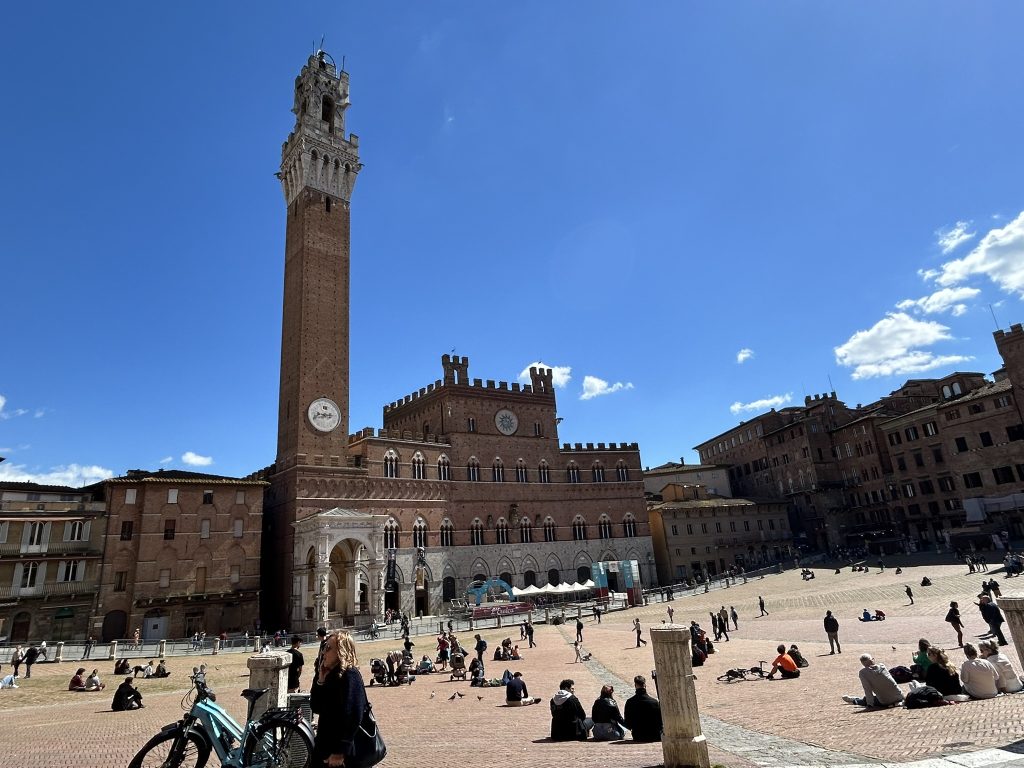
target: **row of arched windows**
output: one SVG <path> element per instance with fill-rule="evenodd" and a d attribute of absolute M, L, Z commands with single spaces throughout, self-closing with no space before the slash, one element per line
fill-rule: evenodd
<path fill-rule="evenodd" d="M 494 525 L 491 534 L 479 518 L 475 518 L 469 526 L 470 544 L 476 546 L 487 544 L 509 544 L 512 538 L 508 521 L 502 516 Z M 545 543 L 559 541 L 559 528 L 550 516 L 536 523 L 524 516 L 518 524 L 518 542 L 523 543 L 534 543 L 534 527 L 538 527 Z M 399 549 L 401 528 L 395 518 L 389 518 L 384 527 L 384 549 Z M 417 518 L 412 528 L 412 547 L 428 547 L 429 529 L 425 520 Z M 590 538 L 590 530 L 586 521 L 580 514 L 572 520 L 569 530 L 573 541 L 584 541 Z M 439 546 L 444 547 L 453 547 L 455 528 L 448 518 L 442 521 L 439 530 Z M 608 515 L 601 515 L 597 524 L 598 539 L 609 539 L 614 537 L 614 525 Z M 625 538 L 637 537 L 637 523 L 632 513 L 626 513 L 621 523 L 621 535 Z"/>
<path fill-rule="evenodd" d="M 401 464 L 398 454 L 392 449 L 385 453 L 383 460 L 384 477 L 397 478 L 401 476 Z M 411 478 L 419 480 L 427 479 L 426 462 L 421 453 L 417 452 L 410 461 Z M 447 456 L 441 456 L 437 463 L 437 480 L 448 481 L 452 479 L 450 462 Z M 471 482 L 480 482 L 480 463 L 476 457 L 470 457 L 466 467 L 466 479 Z M 491 482 L 505 482 L 504 463 L 500 458 L 495 458 L 491 467 Z M 569 462 L 565 470 L 565 483 L 581 483 L 580 467 L 574 462 Z M 551 470 L 547 462 L 542 460 L 536 469 L 536 481 L 542 483 L 551 483 Z M 591 481 L 597 483 L 605 483 L 605 469 L 601 461 L 595 461 L 590 468 Z M 515 475 L 516 482 L 525 483 L 530 482 L 530 473 L 524 461 L 521 459 L 516 462 Z M 616 481 L 624 482 L 629 480 L 629 468 L 622 460 L 615 465 Z"/>

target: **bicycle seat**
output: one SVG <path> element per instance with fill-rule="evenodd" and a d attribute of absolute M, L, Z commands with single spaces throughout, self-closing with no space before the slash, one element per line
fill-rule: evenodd
<path fill-rule="evenodd" d="M 253 703 L 264 695 L 270 688 L 258 689 L 249 688 L 242 691 L 240 695 L 251 703 Z"/>

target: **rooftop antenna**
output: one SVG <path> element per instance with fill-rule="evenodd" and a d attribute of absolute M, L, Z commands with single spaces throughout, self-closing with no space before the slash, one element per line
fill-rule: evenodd
<path fill-rule="evenodd" d="M 996 317 L 993 306 L 990 302 L 989 304 L 989 308 L 992 315 L 995 326 L 995 330 L 1000 330 L 1001 328 Z"/>
<path fill-rule="evenodd" d="M 829 389 L 830 393 L 834 393 L 835 391 L 831 378 L 830 374 L 827 374 L 827 376 L 829 384 Z"/>

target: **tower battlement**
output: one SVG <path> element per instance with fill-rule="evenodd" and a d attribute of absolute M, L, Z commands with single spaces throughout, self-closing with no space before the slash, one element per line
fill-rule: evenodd
<path fill-rule="evenodd" d="M 582 453 L 591 453 L 603 451 L 611 452 L 632 451 L 639 451 L 638 443 L 607 443 L 600 442 L 595 445 L 594 443 L 577 443 L 573 444 L 567 443 L 563 443 L 560 451 L 561 454 Z"/>

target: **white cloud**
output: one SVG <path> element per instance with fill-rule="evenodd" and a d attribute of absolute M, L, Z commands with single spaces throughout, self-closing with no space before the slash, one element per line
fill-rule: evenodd
<path fill-rule="evenodd" d="M 990 230 L 967 256 L 945 263 L 934 278 L 937 284 L 944 287 L 960 285 L 973 275 L 981 275 L 986 277 L 1007 293 L 1017 293 L 1024 299 L 1024 211 L 1003 227 Z"/>
<path fill-rule="evenodd" d="M 159 464 L 163 465 L 171 463 L 173 461 L 173 457 L 171 456 L 166 456 L 159 461 Z"/>
<path fill-rule="evenodd" d="M 776 407 L 791 402 L 792 396 L 790 392 L 785 394 L 769 397 L 747 403 L 735 402 L 730 406 L 730 412 L 735 415 L 743 412 L 758 411 Z"/>
<path fill-rule="evenodd" d="M 72 464 L 53 467 L 48 472 L 38 472 L 28 471 L 25 465 L 13 465 L 6 462 L 0 465 L 0 481 L 9 482 L 32 482 L 47 485 L 61 485 L 78 487 L 111 478 L 115 475 L 111 470 L 95 465 L 84 465 Z"/>
<path fill-rule="evenodd" d="M 949 254 L 963 243 L 972 239 L 976 236 L 976 232 L 967 232 L 971 222 L 957 221 L 955 225 L 949 229 L 936 231 L 937 241 L 944 255 Z"/>
<path fill-rule="evenodd" d="M 44 417 L 47 413 L 51 412 L 51 409 L 44 407 L 40 407 L 35 410 L 34 415 L 33 413 L 34 418 L 40 418 Z"/>
<path fill-rule="evenodd" d="M 836 362 L 845 367 L 853 367 L 852 379 L 861 379 L 900 374 L 917 373 L 966 361 L 973 358 L 956 355 L 936 355 L 924 349 L 938 342 L 952 339 L 948 327 L 936 322 L 917 320 L 904 313 L 891 313 L 868 329 L 855 332 L 843 345 L 835 347 Z"/>
<path fill-rule="evenodd" d="M 213 458 L 209 456 L 203 456 L 187 450 L 181 457 L 181 461 L 185 464 L 191 466 L 210 466 L 213 462 Z"/>
<path fill-rule="evenodd" d="M 21 416 L 29 412 L 26 409 L 20 408 L 13 411 L 5 411 L 4 408 L 7 401 L 4 396 L 0 395 L 0 420 L 6 420 L 20 416 Z"/>
<path fill-rule="evenodd" d="M 633 389 L 633 383 L 628 383 L 617 382 L 611 385 L 606 381 L 594 376 L 586 375 L 583 380 L 583 389 L 579 399 L 584 400 L 588 400 L 600 396 L 612 394 L 619 391 Z"/>
<path fill-rule="evenodd" d="M 754 356 L 754 351 L 749 348 L 743 348 L 737 353 L 736 357 L 736 361 L 739 365 L 743 363 Z"/>
<path fill-rule="evenodd" d="M 981 293 L 980 289 L 962 286 L 953 288 L 942 288 L 927 296 L 916 299 L 908 299 L 898 302 L 896 306 L 900 309 L 915 309 L 926 314 L 932 314 L 950 311 L 955 316 L 959 316 L 967 312 L 967 305 L 962 303 L 964 300 L 971 299 Z"/>
<path fill-rule="evenodd" d="M 571 379 L 571 372 L 572 368 L 569 366 L 552 366 L 542 362 L 534 362 L 527 365 L 518 376 L 518 381 L 523 384 L 531 384 L 530 372 L 530 368 L 543 368 L 552 370 L 552 382 L 556 388 L 565 388 Z"/>

